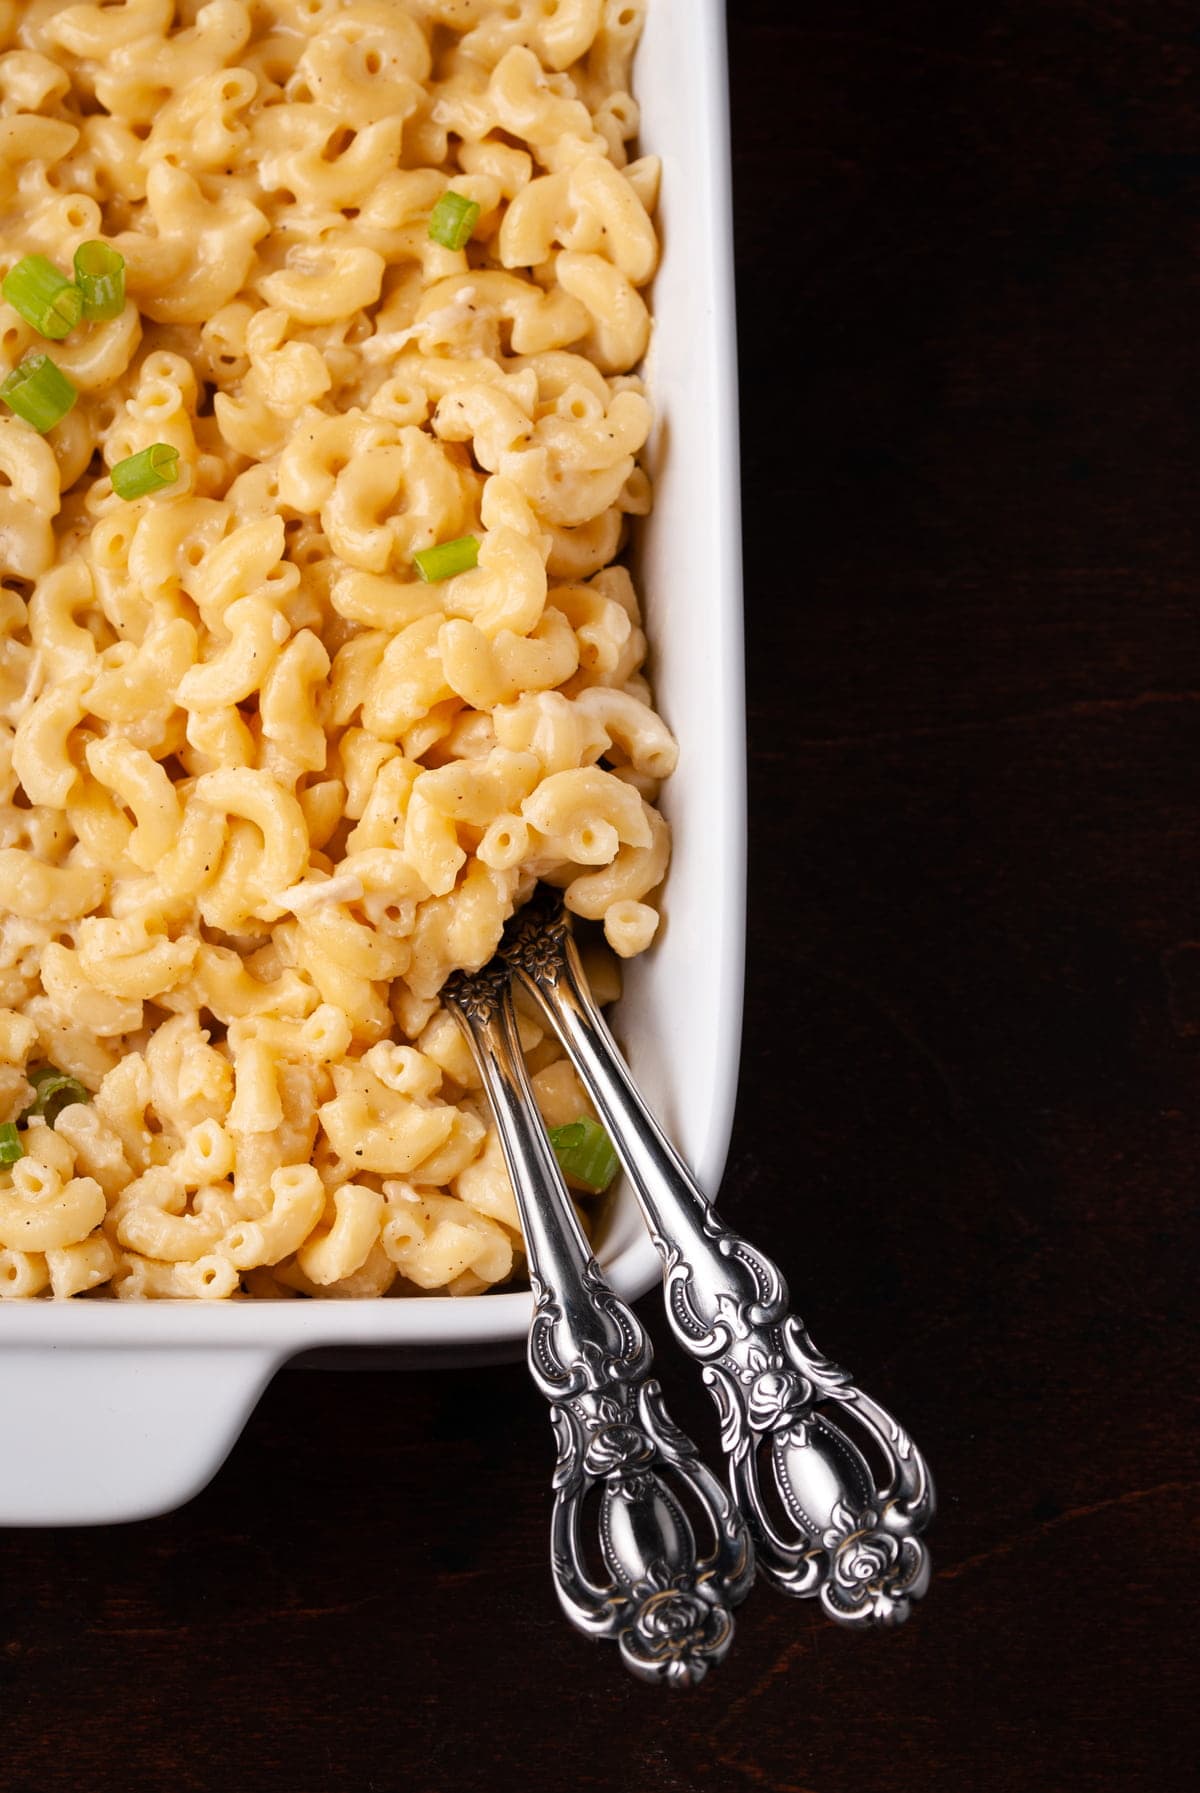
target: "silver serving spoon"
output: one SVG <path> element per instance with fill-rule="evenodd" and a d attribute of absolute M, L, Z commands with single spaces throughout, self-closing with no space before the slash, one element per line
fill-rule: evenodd
<path fill-rule="evenodd" d="M 934 1488 L 922 1455 L 892 1416 L 815 1348 L 799 1319 L 790 1314 L 787 1284 L 773 1261 L 725 1227 L 643 1101 L 588 989 L 559 892 L 542 888 L 514 919 L 500 951 L 559 1037 L 600 1115 L 633 1186 L 663 1265 L 667 1316 L 680 1345 L 703 1365 L 703 1378 L 718 1406 L 733 1498 L 750 1525 L 759 1566 L 788 1595 L 818 1598 L 830 1617 L 845 1624 L 899 1624 L 929 1585 L 929 1558 L 920 1536 L 934 1512 Z M 877 1481 L 866 1453 L 878 1458 L 884 1473 Z M 857 1443 L 831 1415 L 856 1426 Z"/>
<path fill-rule="evenodd" d="M 558 1446 L 551 1531 L 551 1565 L 558 1598 L 571 1622 L 591 1637 L 615 1639 L 625 1664 L 642 1679 L 692 1686 L 725 1657 L 734 1636 L 732 1611 L 753 1585 L 754 1555 L 746 1525 L 719 1479 L 699 1460 L 694 1445 L 668 1418 L 652 1369 L 652 1345 L 635 1315 L 607 1284 L 579 1224 L 538 1112 L 520 1049 L 507 965 L 495 960 L 477 974 L 454 973 L 441 994 L 467 1034 L 493 1109 L 522 1224 L 534 1301 L 527 1356 L 533 1380 L 550 1403 Z M 586 1561 L 582 1541 L 585 1501 L 593 1488 L 599 1488 L 598 1546 L 607 1579 L 597 1582 Z M 699 1556 L 687 1506 L 700 1513 L 708 1533 L 707 1554 Z"/>

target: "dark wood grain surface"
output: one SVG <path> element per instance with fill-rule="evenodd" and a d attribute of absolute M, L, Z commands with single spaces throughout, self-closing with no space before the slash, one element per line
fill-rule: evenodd
<path fill-rule="evenodd" d="M 1196 704 L 1200 694 L 1200 26 L 1183 0 L 875 4 L 734 0 L 731 9 L 748 602 L 752 887 L 744 1073 L 724 1205 L 788 1265 L 816 1338 L 901 1411 L 933 1461 L 942 1493 L 932 1594 L 904 1632 L 862 1639 L 762 1590 L 745 1610 L 733 1657 L 694 1697 L 642 1689 L 563 1627 L 545 1573 L 549 1428 L 519 1368 L 420 1375 L 292 1370 L 279 1376 L 215 1483 L 180 1513 L 121 1529 L 7 1533 L 0 1542 L 0 1784 L 4 1790 L 222 1788 L 314 1793 L 769 1790 L 773 1793 L 1063 1793 L 1182 1788 L 1193 1758 L 1189 1664 L 1199 1489 L 1191 1374 L 1200 1017 Z M 698 1402 L 673 1394 L 680 1417 L 708 1426 Z"/>

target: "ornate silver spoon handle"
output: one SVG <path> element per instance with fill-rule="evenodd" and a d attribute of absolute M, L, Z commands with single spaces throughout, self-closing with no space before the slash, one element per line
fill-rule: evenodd
<path fill-rule="evenodd" d="M 683 1347 L 704 1366 L 703 1377 L 718 1407 L 734 1497 L 750 1524 L 760 1568 L 789 1595 L 818 1597 L 829 1616 L 844 1623 L 899 1623 L 929 1584 L 929 1555 L 919 1537 L 934 1513 L 933 1485 L 921 1454 L 891 1415 L 818 1352 L 798 1318 L 790 1314 L 787 1285 L 773 1261 L 725 1227 L 643 1101 L 586 984 L 568 921 L 556 894 L 543 893 L 516 917 L 501 951 L 555 1029 L 613 1138 L 665 1267 L 665 1303 L 670 1324 Z M 856 1423 L 858 1443 L 829 1414 Z M 868 1456 L 880 1461 L 884 1474 L 876 1481 Z"/>
<path fill-rule="evenodd" d="M 753 1581 L 754 1559 L 747 1528 L 722 1483 L 698 1458 L 693 1443 L 669 1421 L 652 1369 L 653 1347 L 635 1315 L 610 1289 L 582 1232 L 537 1110 L 519 1047 L 506 967 L 493 964 L 474 976 L 455 974 L 442 992 L 470 1040 L 492 1107 L 521 1216 L 535 1305 L 527 1354 L 533 1379 L 550 1403 L 558 1448 L 551 1529 L 551 1563 L 558 1598 L 571 1622 L 591 1637 L 616 1639 L 626 1665 L 642 1679 L 692 1686 L 726 1656 L 735 1628 L 730 1608 L 745 1598 Z M 607 1579 L 595 1580 L 581 1542 L 584 1504 L 592 1488 L 599 1488 L 597 1551 Z M 687 1507 L 700 1514 L 710 1535 L 708 1553 L 701 1557 Z"/>

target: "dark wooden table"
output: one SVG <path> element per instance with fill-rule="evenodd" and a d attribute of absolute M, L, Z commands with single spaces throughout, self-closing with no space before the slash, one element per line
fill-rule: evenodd
<path fill-rule="evenodd" d="M 752 837 L 750 943 L 743 1088 L 723 1202 L 791 1268 L 817 1338 L 901 1411 L 935 1464 L 942 1496 L 931 1597 L 901 1633 L 849 1636 L 764 1591 L 746 1608 L 733 1657 L 694 1697 L 645 1690 L 563 1628 L 544 1573 L 550 1436 L 519 1368 L 432 1375 L 282 1373 L 213 1485 L 180 1513 L 123 1529 L 7 1534 L 0 1546 L 0 1786 L 25 1790 L 267 1789 L 274 1793 L 691 1792 L 712 1787 L 791 1793 L 1121 1793 L 1185 1785 L 1198 1472 L 1183 1321 L 1196 1304 L 1186 1224 L 1195 1185 L 1200 1017 L 1196 702 L 1200 695 L 1200 28 L 1184 1 L 906 0 L 906 5 L 734 0 L 731 7 L 747 552 Z"/>

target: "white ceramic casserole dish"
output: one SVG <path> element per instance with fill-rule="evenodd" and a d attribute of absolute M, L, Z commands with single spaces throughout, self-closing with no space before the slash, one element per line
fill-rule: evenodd
<path fill-rule="evenodd" d="M 615 1025 L 641 1085 L 706 1187 L 716 1188 L 727 1152 L 736 1086 L 743 973 L 745 841 L 743 681 L 734 316 L 724 7 L 719 0 L 652 0 L 635 71 L 644 150 L 661 155 L 663 259 L 654 287 L 655 334 L 647 372 L 658 422 L 649 449 L 657 500 L 638 547 L 638 583 L 646 604 L 658 706 L 678 736 L 682 757 L 663 799 L 676 841 L 660 939 L 646 959 L 632 963 Z M 195 1494 L 216 1471 L 275 1369 L 297 1353 L 347 1345 L 387 1351 L 396 1367 L 423 1368 L 519 1354 L 530 1319 L 530 1297 L 522 1292 L 469 1298 L 127 1303 L 104 1300 L 0 1302 L 0 1524 L 80 1524 L 136 1519 L 166 1510 Z M 628 1298 L 642 1294 L 658 1279 L 658 1261 L 625 1189 L 614 1203 L 600 1253 L 616 1288 Z"/>

